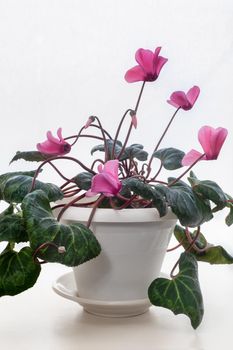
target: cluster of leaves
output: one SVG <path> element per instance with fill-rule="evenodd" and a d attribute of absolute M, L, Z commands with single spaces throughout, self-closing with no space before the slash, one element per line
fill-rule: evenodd
<path fill-rule="evenodd" d="M 0 176 L 0 198 L 9 204 L 8 208 L 0 215 L 0 241 L 7 241 L 7 246 L 0 256 L 0 295 L 15 295 L 34 285 L 40 273 L 40 266 L 37 262 L 37 258 L 43 259 L 49 262 L 56 262 L 70 266 L 76 266 L 97 256 L 100 252 L 101 248 L 95 237 L 89 229 L 81 224 L 64 225 L 59 223 L 53 216 L 49 203 L 63 198 L 63 193 L 57 185 L 44 183 L 38 180 L 32 181 L 36 171 L 8 173 Z M 171 310 L 176 314 L 183 313 L 189 317 L 194 328 L 200 324 L 203 316 L 203 301 L 198 279 L 197 261 L 202 261 L 214 264 L 228 264 L 233 263 L 233 258 L 220 246 L 214 246 L 208 243 L 201 232 L 196 238 L 196 229 L 187 237 L 186 228 L 195 228 L 212 219 L 215 212 L 227 207 L 230 211 L 226 218 L 226 224 L 230 226 L 233 222 L 233 209 L 232 198 L 226 194 L 222 190 L 215 182 L 207 180 L 199 180 L 191 170 L 188 178 L 189 184 L 175 178 L 169 177 L 166 183 L 155 182 L 151 183 L 141 176 L 130 176 L 122 179 L 122 185 L 121 195 L 131 198 L 135 196 L 144 200 L 152 207 L 157 209 L 161 217 L 166 215 L 169 207 L 177 217 L 181 226 L 177 225 L 174 231 L 175 236 L 185 250 L 181 255 L 179 262 L 179 273 L 171 279 L 158 278 L 151 283 L 148 293 L 152 304 L 165 307 Z M 166 148 L 154 152 L 153 157 L 159 159 L 163 168 L 167 170 L 174 170 L 182 167 L 181 161 L 185 153 L 175 148 Z M 114 155 L 119 157 L 120 162 L 129 161 L 147 161 L 148 154 L 140 144 L 134 144 L 122 150 L 122 143 L 117 141 L 114 148 Z M 85 171 L 78 174 L 71 180 L 81 190 L 88 191 L 91 187 L 93 173 Z M 18 152 L 12 161 L 20 159 L 42 162 L 50 158 L 38 152 Z M 107 139 L 107 143 L 96 146 L 91 150 L 92 155 L 97 151 L 104 152 L 107 146 L 108 160 L 113 158 L 113 141 Z M 45 246 L 46 242 L 65 247 L 66 252 L 62 255 L 51 245 Z M 18 252 L 14 250 L 15 244 L 24 242 L 28 245 Z M 42 245 L 42 249 L 38 250 L 36 260 L 33 253 Z M 107 199 L 101 204 L 108 207 L 109 203 Z M 190 239 L 194 241 L 190 246 Z"/>
<path fill-rule="evenodd" d="M 46 183 L 36 180 L 33 189 L 31 193 L 30 191 L 33 181 L 34 171 L 31 172 L 16 172 L 4 174 L 0 176 L 0 198 L 9 204 L 8 208 L 0 214 L 0 242 L 8 242 L 6 247 L 0 255 L 0 296 L 9 295 L 15 295 L 24 291 L 34 285 L 40 273 L 41 268 L 38 262 L 37 257 L 44 259 L 49 262 L 57 262 L 69 266 L 76 266 L 95 257 L 99 254 L 101 249 L 99 244 L 92 232 L 82 224 L 78 224 L 65 225 L 58 223 L 52 214 L 50 203 L 63 198 L 63 194 L 58 186 Z M 51 244 L 44 248 L 38 251 L 38 255 L 34 258 L 35 249 L 49 242 L 57 246 L 64 246 L 66 250 L 63 254 L 59 253 Z M 19 251 L 15 250 L 15 243 L 23 243 L 25 246 Z"/>

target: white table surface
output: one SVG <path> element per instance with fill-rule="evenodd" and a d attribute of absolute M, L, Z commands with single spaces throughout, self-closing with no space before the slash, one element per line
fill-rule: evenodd
<path fill-rule="evenodd" d="M 71 350 L 75 349 L 88 350 L 94 349 L 109 350 L 142 350 L 146 349 L 167 350 L 206 350 L 233 349 L 232 329 L 233 301 L 233 266 L 212 266 L 201 263 L 199 270 L 200 279 L 205 305 L 205 315 L 202 323 L 197 330 L 193 330 L 187 317 L 181 315 L 175 316 L 168 310 L 160 308 L 151 307 L 149 312 L 136 317 L 115 319 L 98 317 L 84 312 L 81 306 L 54 293 L 51 287 L 52 282 L 62 274 L 70 271 L 70 269 L 56 264 L 44 265 L 38 283 L 31 289 L 15 297 L 4 296 L 0 300 L 0 349 L 5 350 L 43 350 Z"/>

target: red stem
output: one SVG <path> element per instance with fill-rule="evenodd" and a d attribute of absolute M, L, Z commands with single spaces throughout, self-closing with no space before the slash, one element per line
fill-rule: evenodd
<path fill-rule="evenodd" d="M 90 226 L 95 213 L 98 206 L 103 200 L 106 197 L 102 194 L 96 201 L 93 207 L 87 223 L 86 226 L 88 229 Z"/>
<path fill-rule="evenodd" d="M 175 117 L 177 113 L 181 107 L 179 107 L 175 112 L 171 118 L 163 133 L 154 149 L 150 158 L 148 165 L 148 172 L 147 177 L 148 177 L 151 171 L 151 164 L 153 160 L 153 155 L 158 149 L 161 143 L 169 128 Z"/>
<path fill-rule="evenodd" d="M 205 156 L 205 153 L 203 154 L 197 159 L 196 160 L 193 164 L 191 164 L 185 172 L 184 172 L 177 178 L 170 183 L 169 182 L 168 187 L 170 187 L 176 183 L 187 173 L 188 173 L 191 168 L 200 160 Z"/>

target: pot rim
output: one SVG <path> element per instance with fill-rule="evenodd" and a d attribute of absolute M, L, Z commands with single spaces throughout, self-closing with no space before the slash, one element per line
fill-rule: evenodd
<path fill-rule="evenodd" d="M 128 223 L 137 222 L 145 222 L 166 221 L 170 220 L 173 221 L 177 221 L 177 218 L 169 207 L 166 216 L 160 217 L 158 212 L 156 208 L 130 208 L 118 210 L 110 208 L 97 208 L 94 216 L 92 220 L 93 223 L 111 223 L 123 223 L 130 222 Z M 93 208 L 81 207 L 69 207 L 62 216 L 62 220 L 72 221 L 87 222 L 92 209 Z M 55 215 L 59 211 L 53 210 Z"/>

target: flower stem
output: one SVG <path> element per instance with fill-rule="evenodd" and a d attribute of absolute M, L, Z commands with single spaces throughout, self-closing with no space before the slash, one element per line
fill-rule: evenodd
<path fill-rule="evenodd" d="M 153 151 L 148 164 L 148 172 L 147 177 L 148 177 L 151 171 L 151 164 L 153 160 L 153 155 L 158 149 L 161 143 L 169 128 L 175 117 L 177 113 L 180 109 L 182 107 L 179 107 L 172 116 L 162 135 L 160 138 Z"/>
<path fill-rule="evenodd" d="M 64 159 L 73 161 L 77 163 L 85 170 L 93 174 L 94 175 L 96 175 L 96 173 L 91 169 L 85 166 L 82 162 L 75 158 L 67 156 L 58 156 L 50 158 L 47 160 L 43 161 L 37 169 L 33 178 L 31 188 L 29 192 L 31 192 L 34 188 L 36 179 L 41 169 L 45 164 L 49 163 L 53 160 Z M 68 179 L 67 178 L 68 183 L 73 181 Z"/>
<path fill-rule="evenodd" d="M 121 159 L 120 158 L 124 151 L 128 142 L 131 132 L 133 125 L 132 121 L 131 121 L 125 141 L 123 145 L 120 153 L 117 157 L 117 159 Z M 141 89 L 136 103 L 134 111 L 136 115 L 141 99 L 142 95 L 145 85 L 145 81 L 144 81 L 141 87 Z"/>
<path fill-rule="evenodd" d="M 188 173 L 191 168 L 200 160 L 205 156 L 205 153 L 203 154 L 199 157 L 197 158 L 195 162 L 191 164 L 185 172 L 184 172 L 177 178 L 168 184 L 168 187 L 170 187 L 176 183 L 187 173 Z"/>
<path fill-rule="evenodd" d="M 119 124 L 115 135 L 114 140 L 112 151 L 112 157 L 114 160 L 115 156 L 115 149 L 118 136 L 120 132 L 120 130 L 122 126 L 124 120 L 126 116 L 131 110 L 132 109 L 127 109 L 122 118 L 121 119 L 120 123 Z"/>
<path fill-rule="evenodd" d="M 83 194 L 79 196 L 74 198 L 74 199 L 69 202 L 62 208 L 57 217 L 57 221 L 60 221 L 61 218 L 67 209 L 75 203 L 79 201 L 81 199 L 85 197 L 85 194 Z"/>
<path fill-rule="evenodd" d="M 97 121 L 98 122 L 100 131 L 101 131 L 104 142 L 105 160 L 105 162 L 107 161 L 108 157 L 108 152 L 107 141 L 105 133 L 100 120 L 97 116 L 93 116 L 93 119 L 94 117 Z"/>
<path fill-rule="evenodd" d="M 191 244 L 187 247 L 188 248 L 184 250 L 187 252 L 189 252 L 195 243 L 198 238 L 200 234 L 200 226 L 198 226 L 196 235 L 195 236 L 190 243 Z M 176 277 L 176 275 L 174 275 L 174 272 L 178 265 L 180 260 L 180 258 L 179 258 L 172 269 L 170 273 L 170 276 L 172 279 Z M 188 228 L 187 226 L 185 230 L 185 231 L 187 235 Z"/>
<path fill-rule="evenodd" d="M 87 223 L 86 226 L 88 228 L 90 227 L 91 223 L 97 208 L 98 208 L 98 205 L 102 202 L 105 197 L 103 194 L 102 195 L 101 194 L 99 198 L 98 198 L 93 206 L 92 210 Z"/>

